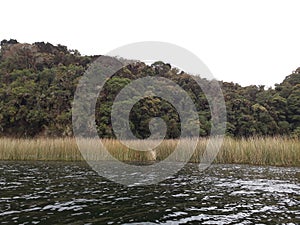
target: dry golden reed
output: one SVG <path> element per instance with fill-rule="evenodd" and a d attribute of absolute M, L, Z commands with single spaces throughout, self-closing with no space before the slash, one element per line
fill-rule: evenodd
<path fill-rule="evenodd" d="M 118 140 L 110 139 L 102 139 L 101 142 L 96 139 L 84 139 L 80 140 L 86 148 L 86 151 L 79 152 L 75 138 L 48 138 L 26 139 L 0 138 L 0 160 L 45 160 L 68 161 L 78 161 L 83 160 L 82 154 L 87 154 L 84 156 L 90 160 L 108 160 L 107 153 L 104 151 L 99 153 L 99 149 L 102 143 L 108 150 L 111 155 L 118 160 L 123 161 L 141 162 L 158 161 L 165 159 L 173 152 L 179 140 L 165 140 L 153 151 L 135 151 L 121 144 Z M 300 143 L 298 139 L 294 139 L 281 137 L 255 137 L 247 139 L 235 139 L 226 137 L 220 150 L 214 161 L 216 163 L 227 163 L 246 164 L 261 165 L 284 166 L 300 166 Z M 207 144 L 207 139 L 203 138 L 199 140 L 196 150 L 191 157 L 190 162 L 199 162 Z M 181 161 L 184 157 L 185 152 L 180 152 L 175 155 L 175 161 Z M 145 145 L 149 144 L 149 140 L 139 140 L 137 144 Z M 191 143 L 190 138 L 182 140 L 187 147 Z"/>

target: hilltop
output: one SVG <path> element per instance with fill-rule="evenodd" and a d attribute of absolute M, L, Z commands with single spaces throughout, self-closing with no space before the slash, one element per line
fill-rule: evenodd
<path fill-rule="evenodd" d="M 32 44 L 20 43 L 15 40 L 1 40 L 0 63 L 0 135 L 13 137 L 62 136 L 72 136 L 72 125 L 71 104 L 78 81 L 88 67 L 98 56 L 83 56 L 76 50 L 71 50 L 62 45 L 53 45 L 49 43 L 37 42 Z M 285 78 L 282 82 L 267 90 L 262 86 L 251 85 L 244 87 L 233 82 L 218 81 L 223 90 L 227 111 L 227 135 L 237 137 L 286 135 L 291 136 L 300 136 L 300 67 Z M 187 91 L 193 100 L 199 113 L 200 137 L 209 135 L 211 125 L 210 121 L 211 117 L 208 103 L 203 93 L 189 74 L 179 70 L 164 62 L 157 62 L 151 65 L 147 65 L 142 62 L 135 62 L 123 68 L 107 81 L 99 97 L 96 112 L 96 119 L 99 136 L 104 137 L 114 137 L 111 125 L 110 113 L 113 101 L 118 92 L 133 80 L 147 76 L 160 76 L 170 79 Z M 143 138 L 149 136 L 148 123 L 153 116 L 159 116 L 165 120 L 168 126 L 167 137 L 172 139 L 180 136 L 180 119 L 178 114 L 172 106 L 162 99 L 154 97 L 142 100 L 135 104 L 132 110 L 130 125 L 136 136 Z M 201 79 L 207 85 L 211 85 L 209 80 Z"/>

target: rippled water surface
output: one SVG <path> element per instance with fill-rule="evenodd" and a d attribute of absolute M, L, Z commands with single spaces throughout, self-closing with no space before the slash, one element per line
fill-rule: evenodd
<path fill-rule="evenodd" d="M 214 165 L 200 173 L 196 164 L 189 164 L 177 174 L 158 184 L 144 187 L 138 186 L 126 187 L 119 185 L 100 177 L 83 163 L 41 162 L 0 162 L 0 223 L 5 224 L 60 224 L 64 223 L 75 224 L 300 224 L 300 168 L 284 168 L 237 165 Z"/>

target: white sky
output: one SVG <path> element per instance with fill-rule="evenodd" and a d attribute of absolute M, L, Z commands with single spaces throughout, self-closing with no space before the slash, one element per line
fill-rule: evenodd
<path fill-rule="evenodd" d="M 237 82 L 243 85 L 262 84 L 269 86 L 279 83 L 288 75 L 300 65 L 300 1 L 284 0 L 279 1 L 273 0 L 219 0 L 196 1 L 188 0 L 177 1 L 173 0 L 155 0 L 147 1 L 137 0 L 83 1 L 51 0 L 37 1 L 31 0 L 21 1 L 12 0 L 0 2 L 0 39 L 16 39 L 20 42 L 31 43 L 41 41 L 65 45 L 72 49 L 77 49 L 84 55 L 103 54 L 123 45 L 141 41 L 161 41 L 173 43 L 192 51 L 209 67 L 215 77 L 220 80 Z"/>

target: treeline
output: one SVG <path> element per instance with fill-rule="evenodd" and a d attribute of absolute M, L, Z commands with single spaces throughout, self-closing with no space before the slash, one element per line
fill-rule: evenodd
<path fill-rule="evenodd" d="M 0 59 L 0 136 L 23 137 L 49 136 L 53 137 L 72 136 L 72 111 L 71 107 L 75 91 L 79 80 L 89 66 L 98 56 L 81 56 L 77 50 L 70 50 L 65 46 L 59 45 L 55 46 L 49 43 L 39 42 L 32 44 L 22 44 L 14 40 L 3 40 L 1 44 Z M 223 91 L 227 110 L 227 124 L 226 135 L 237 137 L 262 136 L 274 136 L 278 135 L 300 137 L 300 69 L 298 69 L 273 88 L 266 90 L 264 86 L 258 86 L 254 85 L 243 87 L 238 84 L 220 81 L 219 83 Z M 191 75 L 172 67 L 168 64 L 161 62 L 157 62 L 151 65 L 147 65 L 142 62 L 135 62 L 124 67 L 110 78 L 105 84 L 103 89 L 99 96 L 96 107 L 96 123 L 99 136 L 109 138 L 114 137 L 110 118 L 113 102 L 118 93 L 128 84 L 132 81 L 147 76 L 154 76 L 168 78 L 184 89 L 194 102 L 199 115 L 200 136 L 208 136 L 211 128 L 211 116 L 208 102 L 201 89 Z M 180 136 L 180 118 L 174 107 L 164 100 L 158 97 L 149 97 L 135 103 L 130 114 L 130 127 L 134 134 L 141 139 L 150 136 L 149 121 L 154 117 L 160 117 L 167 123 L 167 138 L 175 138 Z M 212 81 L 195 77 L 200 80 L 204 85 L 209 86 Z M 168 87 L 171 93 L 173 87 Z"/>

